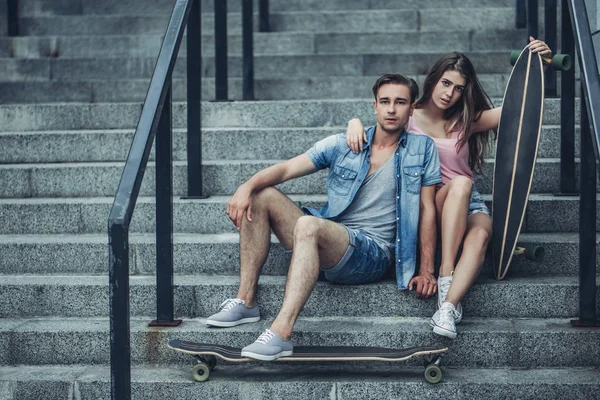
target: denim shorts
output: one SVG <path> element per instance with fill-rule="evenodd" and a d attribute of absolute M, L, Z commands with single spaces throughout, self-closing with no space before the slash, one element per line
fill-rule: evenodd
<path fill-rule="evenodd" d="M 490 212 L 483 199 L 481 195 L 474 186 L 473 186 L 470 198 L 469 210 L 468 214 L 469 216 L 478 213 L 483 213 L 489 216 L 491 216 Z"/>
<path fill-rule="evenodd" d="M 349 234 L 350 242 L 345 253 L 339 262 L 331 269 L 322 269 L 319 277 L 331 282 L 341 284 L 362 284 L 376 282 L 383 279 L 392 263 L 388 255 L 376 242 L 361 231 L 352 229 L 345 226 Z"/>

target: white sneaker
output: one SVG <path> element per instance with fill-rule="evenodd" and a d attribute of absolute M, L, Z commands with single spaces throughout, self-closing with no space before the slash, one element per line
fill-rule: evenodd
<path fill-rule="evenodd" d="M 440 308 L 436 312 L 431 319 L 430 324 L 433 328 L 434 333 L 454 339 L 457 335 L 455 323 L 457 311 L 453 304 L 448 302 L 444 302 Z"/>
<path fill-rule="evenodd" d="M 447 277 L 439 277 L 437 281 L 438 291 L 437 308 L 440 309 L 442 305 L 445 301 L 450 287 L 453 279 L 453 272 L 452 275 Z M 461 323 L 462 319 L 463 311 L 460 302 L 459 302 L 456 308 L 455 317 L 455 324 Z"/>

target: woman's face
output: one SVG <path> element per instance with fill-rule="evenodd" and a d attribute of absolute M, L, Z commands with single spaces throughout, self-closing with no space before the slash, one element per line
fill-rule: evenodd
<path fill-rule="evenodd" d="M 466 82 L 465 78 L 456 70 L 449 70 L 444 72 L 444 73 L 434 88 L 431 99 L 437 107 L 443 110 L 446 110 L 454 106 L 461 97 L 465 88 Z"/>

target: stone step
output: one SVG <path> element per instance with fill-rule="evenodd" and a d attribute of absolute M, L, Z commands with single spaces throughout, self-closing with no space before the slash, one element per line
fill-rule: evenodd
<path fill-rule="evenodd" d="M 256 33 L 254 37 L 254 54 L 259 55 L 335 54 L 428 53 L 434 52 L 443 53 L 450 51 L 483 51 L 522 48 L 526 33 L 522 30 L 501 30 L 495 29 L 487 31 L 449 30 L 442 35 L 438 32 L 398 32 L 394 41 L 389 41 L 380 33 L 294 32 Z M 162 41 L 162 35 L 103 35 L 101 36 L 35 36 L 8 38 L 0 38 L 1 57 L 28 58 L 112 58 L 135 57 L 157 57 Z M 228 54 L 241 55 L 242 44 L 241 35 L 230 35 L 228 41 Z M 202 55 L 214 56 L 214 39 L 212 35 L 202 35 Z M 184 38 L 179 54 L 186 55 L 186 41 Z"/>
<path fill-rule="evenodd" d="M 0 274 L 102 274 L 107 271 L 108 249 L 108 238 L 106 232 L 97 234 L 29 235 L 0 235 Z M 194 234 L 174 233 L 174 269 L 176 275 L 214 274 L 238 276 L 239 271 L 239 236 L 235 233 L 207 234 Z M 542 263 L 536 263 L 519 256 L 514 256 L 508 277 L 534 277 L 560 275 L 578 275 L 579 245 L 579 236 L 575 233 L 543 233 L 524 233 L 520 235 L 519 244 L 525 246 L 544 246 L 545 257 Z M 153 275 L 156 271 L 156 247 L 154 234 L 132 234 L 130 238 L 130 271 L 132 275 Z M 274 235 L 268 259 L 262 271 L 266 275 L 286 275 L 288 270 L 290 255 L 286 253 Z M 481 276 L 492 276 L 491 257 L 488 253 Z M 600 252 L 600 235 L 597 235 L 597 252 Z M 437 243 L 438 254 L 442 243 Z"/>
<path fill-rule="evenodd" d="M 334 127 L 345 126 L 350 118 L 357 117 L 364 121 L 371 121 L 373 117 L 372 101 L 366 93 L 362 99 L 350 100 L 310 100 L 259 102 L 202 102 L 202 119 L 203 127 L 240 127 L 244 128 L 289 127 L 295 128 L 314 127 Z M 88 104 L 66 103 L 0 105 L 0 125 L 5 132 L 26 131 L 117 129 L 136 128 L 142 109 L 142 103 L 110 103 Z M 543 124 L 560 125 L 560 101 L 556 99 L 545 99 Z M 180 102 L 173 102 L 173 128 L 184 128 L 187 123 L 187 104 Z M 579 121 L 579 99 L 576 99 L 575 120 Z M 500 105 L 502 99 L 495 99 L 493 104 Z"/>
<path fill-rule="evenodd" d="M 0 155 L 0 164 L 45 163 L 125 161 L 133 136 L 134 130 L 98 130 L 90 131 L 0 132 L 0 148 L 5 149 Z M 328 136 L 345 132 L 346 126 L 316 128 L 203 128 L 202 133 L 202 158 L 204 162 L 229 159 L 244 160 L 288 159 L 304 152 L 318 141 Z M 556 125 L 547 125 L 542 127 L 542 133 L 538 154 L 539 158 L 560 158 L 560 127 Z M 187 131 L 177 128 L 173 133 L 173 161 L 185 161 L 187 157 Z M 579 157 L 579 128 L 575 135 L 575 156 Z M 492 139 L 490 155 L 494 154 L 495 143 Z M 154 161 L 154 151 L 149 158 Z M 285 142 L 285 146 L 276 145 Z"/>
<path fill-rule="evenodd" d="M 0 300 L 0 314 L 3 318 L 52 317 L 102 317 L 108 314 L 108 280 L 106 275 L 5 275 L 0 283 L 4 295 Z M 490 317 L 568 318 L 576 316 L 579 305 L 578 280 L 576 276 L 553 276 L 517 277 L 498 282 L 489 276 L 480 276 L 462 302 L 467 317 Z M 350 316 L 378 317 L 409 316 L 428 318 L 435 312 L 436 300 L 421 301 L 412 292 L 399 290 L 393 278 L 375 284 L 352 286 L 318 282 L 302 312 L 303 317 Z M 239 277 L 220 275 L 175 275 L 174 280 L 174 311 L 177 316 L 190 318 L 205 317 L 215 312 L 225 298 L 236 296 Z M 156 276 L 130 276 L 130 313 L 136 316 L 151 316 L 156 314 Z M 261 306 L 261 312 L 266 318 L 275 316 L 281 305 L 286 277 L 282 276 L 262 276 L 259 284 L 258 301 Z M 331 307 L 331 298 L 336 298 L 336 307 Z M 600 306 L 600 293 L 596 301 Z"/>
<path fill-rule="evenodd" d="M 81 234 L 106 232 L 108 216 L 114 200 L 109 197 L 95 198 L 45 198 L 23 199 L 0 199 L 0 234 Z M 579 197 L 531 194 L 522 230 L 523 233 L 558 232 L 563 233 L 579 231 Z M 199 233 L 216 234 L 237 232 L 235 227 L 225 215 L 226 203 L 230 197 L 212 196 L 205 200 L 184 200 L 177 197 L 173 198 L 174 210 L 174 231 L 178 233 Z M 131 232 L 142 233 L 155 233 L 155 199 L 151 197 L 139 197 L 131 224 Z M 325 203 L 325 195 L 290 195 L 291 199 L 300 204 L 318 208 Z M 485 201 L 490 205 L 491 195 L 483 195 Z M 600 217 L 597 217 L 596 229 L 600 231 Z"/>
<path fill-rule="evenodd" d="M 174 0 L 138 0 L 134 1 L 106 0 L 99 2 L 91 0 L 19 0 L 19 15 L 23 16 L 90 15 L 169 15 L 173 7 Z M 398 2 L 387 2 L 380 0 L 269 0 L 269 12 L 292 11 L 358 10 L 379 9 L 433 9 L 450 7 L 454 8 L 459 7 L 467 8 L 476 7 L 514 7 L 514 2 L 510 0 L 413 0 Z M 202 0 L 201 7 L 202 11 L 208 13 L 213 12 L 214 0 Z M 229 1 L 227 5 L 229 12 L 239 12 L 241 8 L 241 1 Z M 254 10 L 258 10 L 258 1 L 254 0 Z"/>
<path fill-rule="evenodd" d="M 400 54 L 388 53 L 386 54 L 364 54 L 342 55 L 315 54 L 281 55 L 259 55 L 254 58 L 255 79 L 276 79 L 293 77 L 297 78 L 302 77 L 309 78 L 328 76 L 379 76 L 390 71 L 395 71 L 401 68 L 404 73 L 414 75 L 425 75 L 439 57 L 439 53 L 414 53 Z M 38 81 L 73 81 L 151 79 L 156 62 L 156 57 L 142 58 L 67 59 L 61 58 L 27 59 L 18 59 L 6 58 L 0 59 L 0 78 L 3 82 Z M 508 51 L 495 51 L 467 52 L 480 75 L 490 73 L 509 74 L 510 68 L 507 55 Z M 242 77 L 242 57 L 230 55 L 228 65 L 229 77 Z M 215 65 L 213 56 L 203 58 L 202 77 L 214 77 Z M 186 78 L 186 57 L 179 57 L 175 65 L 174 78 Z"/>
<path fill-rule="evenodd" d="M 379 10 L 323 10 L 272 12 L 269 21 L 272 32 L 299 31 L 324 32 L 379 32 L 382 23 L 388 30 L 400 32 L 407 31 L 442 32 L 450 30 L 480 30 L 513 29 L 515 22 L 515 6 L 510 7 L 462 8 Z M 170 13 L 155 16 L 90 15 L 80 16 L 30 17 L 20 19 L 20 35 L 25 36 L 61 36 L 135 34 L 164 34 L 168 23 Z M 241 34 L 242 17 L 241 13 L 229 13 L 227 23 L 228 33 Z M 203 33 L 210 34 L 214 32 L 214 13 L 203 13 L 201 25 Z M 255 10 L 253 25 L 255 32 L 259 27 L 258 10 Z"/>
<path fill-rule="evenodd" d="M 453 341 L 434 334 L 429 326 L 429 318 L 393 317 L 368 317 L 364 318 L 330 317 L 319 318 L 301 317 L 297 323 L 293 339 L 295 346 L 316 345 L 376 346 L 398 348 L 428 345 L 448 346 L 450 350 L 443 359 L 442 366 L 453 367 L 515 368 L 582 367 L 598 367 L 600 351 L 600 328 L 572 328 L 569 319 L 526 319 L 466 318 L 458 326 L 458 337 Z M 4 365 L 108 364 L 109 359 L 108 318 L 82 319 L 36 318 L 32 319 L 5 319 L 0 337 L 6 349 Z M 166 346 L 167 340 L 173 338 L 242 347 L 254 341 L 261 331 L 269 326 L 269 321 L 226 329 L 207 328 L 202 319 L 185 320 L 178 328 L 159 329 L 146 327 L 150 319 L 133 318 L 131 324 L 132 364 L 137 365 L 146 363 L 187 367 L 193 364 L 192 357 L 175 352 Z M 371 364 L 354 362 L 337 364 L 359 369 L 381 367 L 385 371 L 403 365 L 383 362 Z M 217 370 L 224 374 L 232 364 L 218 363 L 213 382 L 217 382 Z M 403 366 L 422 366 L 422 359 L 418 358 L 406 362 Z M 325 368 L 334 364 L 321 362 L 315 364 Z M 85 344 L 86 348 L 73 348 L 73 343 Z M 257 365 L 270 365 L 264 362 Z"/>
<path fill-rule="evenodd" d="M 25 103 L 104 102 L 144 102 L 151 79 L 138 79 L 136 80 L 99 80 L 79 82 L 57 82 L 53 81 L 37 82 L 0 82 L 0 103 L 5 104 Z M 380 76 L 324 76 L 326 77 L 280 78 L 255 79 L 254 91 L 256 100 L 280 100 L 361 98 L 371 91 L 373 84 Z M 485 91 L 492 97 L 503 96 L 507 82 L 507 76 L 503 74 L 481 74 L 479 79 Z M 187 79 L 174 79 L 173 84 L 173 101 L 187 101 Z M 242 78 L 231 78 L 228 82 L 228 93 L 231 100 L 243 100 Z M 204 78 L 202 84 L 202 98 L 206 100 L 215 100 L 215 78 Z M 425 81 L 425 75 L 413 76 L 420 85 Z"/>
<path fill-rule="evenodd" d="M 0 164 L 0 179 L 8 184 L 0 188 L 0 197 L 7 198 L 49 197 L 91 197 L 114 196 L 124 168 L 124 162 L 104 162 L 100 163 L 23 164 Z M 232 195 L 240 185 L 257 172 L 280 161 L 278 160 L 241 161 L 235 160 L 203 161 L 203 192 L 210 196 Z M 538 159 L 530 193 L 559 193 L 560 159 Z M 311 175 L 289 181 L 278 186 L 285 194 L 326 194 L 326 182 L 328 170 L 323 170 Z M 184 196 L 187 192 L 187 162 L 176 160 L 173 164 L 173 192 L 175 196 Z M 476 176 L 475 181 L 478 190 L 484 194 L 491 193 L 494 170 L 494 159 L 488 159 L 484 166 L 483 174 Z M 145 179 L 140 190 L 141 196 L 153 196 L 155 192 L 155 162 L 148 162 Z"/>
<path fill-rule="evenodd" d="M 377 399 L 392 398 L 434 400 L 447 398 L 464 399 L 474 399 L 484 393 L 488 400 L 502 400 L 507 398 L 536 399 L 546 399 L 550 398 L 580 400 L 592 398 L 600 389 L 597 377 L 597 370 L 588 368 L 538 368 L 526 370 L 505 368 L 444 368 L 443 384 L 431 385 L 423 380 L 423 369 L 418 367 L 406 368 L 402 363 L 383 366 L 369 362 L 362 364 L 362 368 L 335 363 L 327 366 L 314 367 L 307 363 L 293 364 L 274 364 L 228 365 L 213 371 L 209 381 L 200 384 L 192 382 L 189 359 L 188 366 L 133 366 L 132 371 L 132 399 L 159 400 L 175 398 L 183 400 L 193 400 L 199 397 L 214 399 L 232 398 L 239 399 L 287 399 L 291 400 L 310 399 Z M 111 382 L 109 366 L 79 365 L 74 366 L 12 367 L 0 367 L 0 384 L 10 400 L 22 394 L 22 398 L 33 399 L 40 393 L 52 393 L 52 400 L 69 398 L 76 387 L 81 399 L 110 399 Z"/>

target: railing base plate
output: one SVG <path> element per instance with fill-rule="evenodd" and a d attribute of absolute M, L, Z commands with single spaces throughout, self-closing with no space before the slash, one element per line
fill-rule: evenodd
<path fill-rule="evenodd" d="M 582 321 L 578 319 L 574 319 L 576 320 L 571 320 L 571 325 L 574 327 L 600 327 L 600 320 L 592 321 Z"/>
<path fill-rule="evenodd" d="M 147 325 L 150 327 L 174 327 L 179 326 L 182 322 L 182 320 L 164 321 L 154 320 Z"/>

